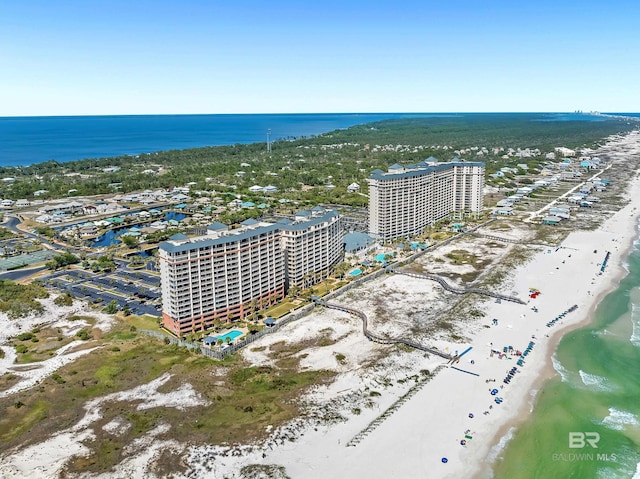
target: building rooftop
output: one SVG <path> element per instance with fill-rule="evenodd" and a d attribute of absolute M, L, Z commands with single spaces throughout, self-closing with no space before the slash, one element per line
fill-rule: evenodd
<path fill-rule="evenodd" d="M 392 165 L 386 173 L 379 169 L 373 170 L 370 174 L 369 178 L 375 180 L 409 178 L 420 175 L 447 169 L 456 164 L 463 164 L 466 166 L 479 166 L 483 167 L 486 165 L 482 162 L 466 162 L 456 157 L 449 162 L 432 163 L 422 162 L 416 165 L 408 165 L 406 168 L 396 164 Z M 414 168 L 409 168 L 411 166 Z"/>

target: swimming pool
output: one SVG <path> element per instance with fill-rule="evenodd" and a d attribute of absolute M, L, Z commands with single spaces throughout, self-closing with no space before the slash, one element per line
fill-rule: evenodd
<path fill-rule="evenodd" d="M 361 274 L 362 272 L 362 270 L 360 269 L 355 269 L 348 274 L 351 276 L 356 276 Z"/>
<path fill-rule="evenodd" d="M 375 256 L 374 260 L 378 262 L 385 262 L 386 260 L 386 256 L 390 256 L 392 257 L 396 255 L 393 253 L 380 253 Z"/>
<path fill-rule="evenodd" d="M 220 339 L 225 343 L 226 343 L 227 336 L 232 341 L 236 338 L 243 335 L 244 334 L 240 331 L 236 330 L 233 330 L 223 335 L 221 335 L 216 337 L 216 342 L 219 338 Z"/>

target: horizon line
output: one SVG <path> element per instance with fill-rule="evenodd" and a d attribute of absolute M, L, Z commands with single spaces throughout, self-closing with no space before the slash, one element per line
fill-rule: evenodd
<path fill-rule="evenodd" d="M 0 115 L 0 119 L 29 118 L 71 118 L 94 117 L 105 117 L 109 116 L 120 117 L 163 116 L 233 116 L 266 115 L 382 115 L 456 115 L 489 114 L 570 114 L 596 115 L 600 114 L 609 115 L 640 114 L 640 112 L 607 112 L 596 110 L 585 111 L 581 110 L 576 110 L 572 111 L 430 111 L 381 111 L 365 112 L 361 111 L 345 112 L 295 112 L 227 113 L 120 113 L 98 114 L 79 114 L 31 115 L 27 114 L 23 115 Z"/>

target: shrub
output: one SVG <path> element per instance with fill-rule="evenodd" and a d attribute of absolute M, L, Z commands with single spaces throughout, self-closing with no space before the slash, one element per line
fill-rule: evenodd
<path fill-rule="evenodd" d="M 22 333 L 16 338 L 21 341 L 25 341 L 30 340 L 34 337 L 33 333 L 27 332 L 26 333 Z"/>
<path fill-rule="evenodd" d="M 87 340 L 91 338 L 91 336 L 89 332 L 85 329 L 80 329 L 76 334 L 77 337 L 82 340 Z"/>
<path fill-rule="evenodd" d="M 55 305 L 60 306 L 72 306 L 73 302 L 73 298 L 67 293 L 66 294 L 62 294 L 55 298 L 54 303 Z"/>

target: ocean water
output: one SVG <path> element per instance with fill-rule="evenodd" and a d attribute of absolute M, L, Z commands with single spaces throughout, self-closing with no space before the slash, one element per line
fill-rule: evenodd
<path fill-rule="evenodd" d="M 356 125 L 388 119 L 448 115 L 399 113 L 353 114 L 307 114 L 181 115 L 86 116 L 82 117 L 0 117 L 0 166 L 19 166 L 54 160 L 61 162 L 89 158 L 99 158 L 188 148 L 266 142 L 269 129 L 271 141 L 290 138 L 315 135 Z"/>
<path fill-rule="evenodd" d="M 543 385 L 537 397 L 533 412 L 523 425 L 517 428 L 496 461 L 493 473 L 496 479 L 548 479 L 563 478 L 588 479 L 627 478 L 640 479 L 640 250 L 637 243 L 628 260 L 628 275 L 622 280 L 619 288 L 606 296 L 597 308 L 591 324 L 568 334 L 560 341 L 553 363 L 558 375 Z M 593 448 L 586 439 L 593 439 Z"/>

